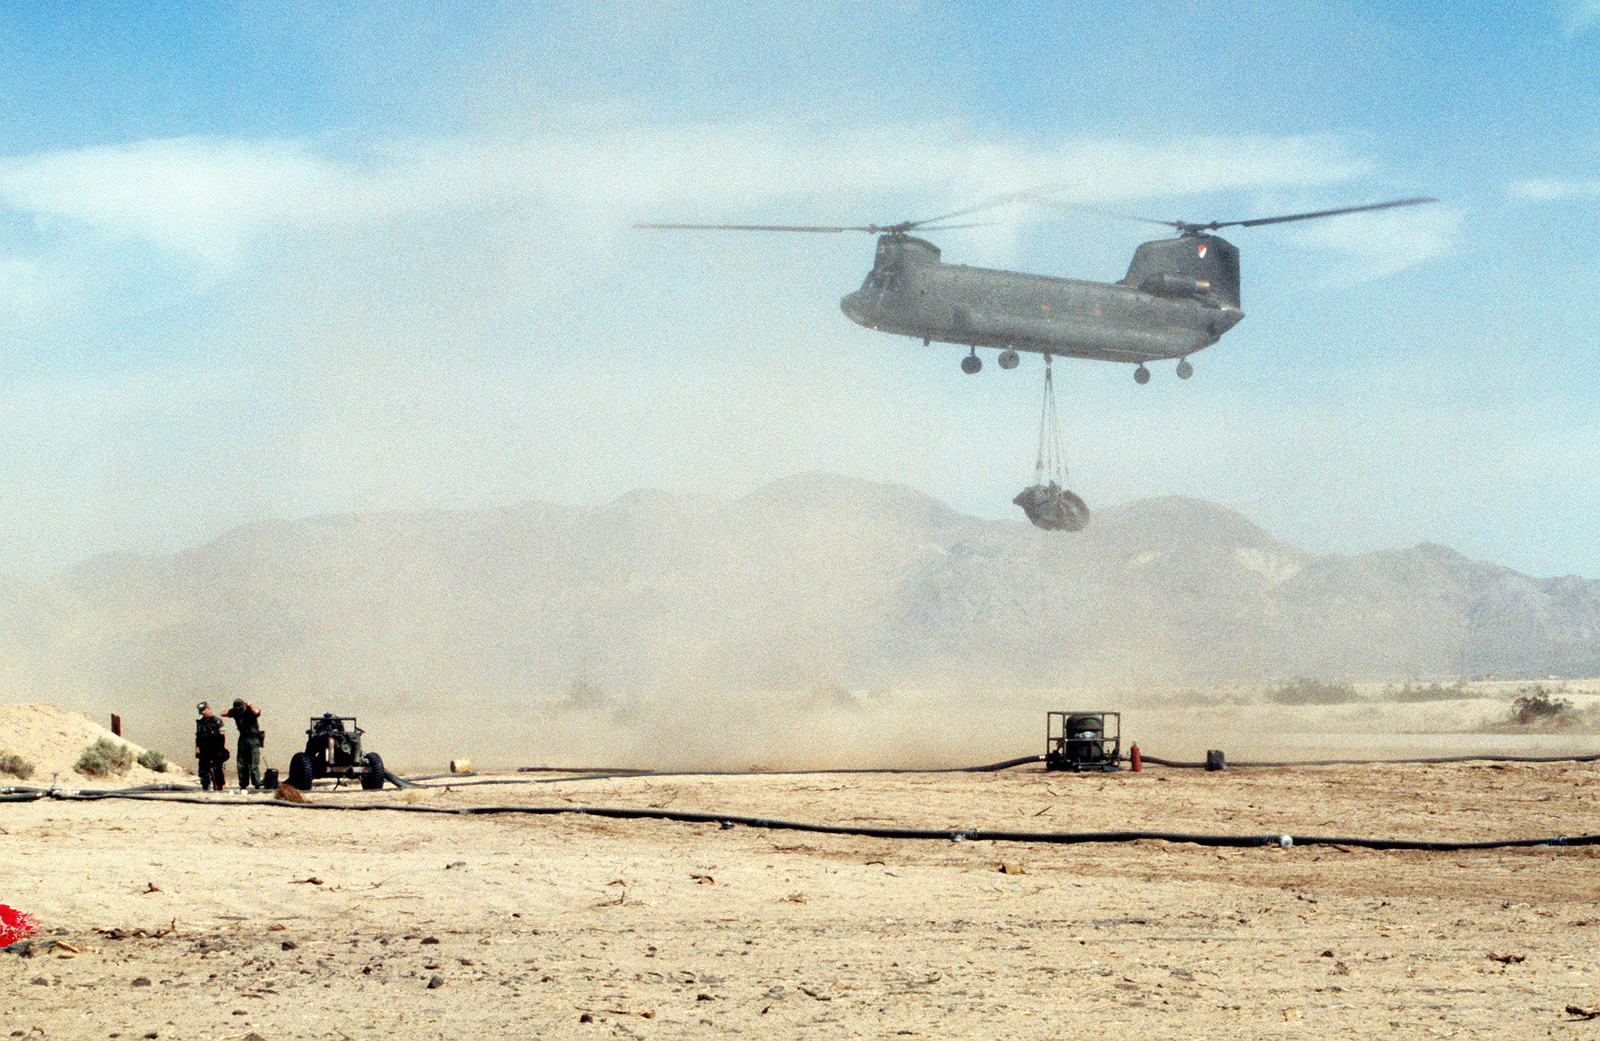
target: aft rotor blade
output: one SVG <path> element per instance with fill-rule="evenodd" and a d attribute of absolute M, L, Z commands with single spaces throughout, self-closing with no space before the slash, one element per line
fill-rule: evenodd
<path fill-rule="evenodd" d="M 1433 197 L 1417 197 L 1406 199 L 1290 215 L 1226 222 L 1214 222 L 1197 226 L 1198 230 L 1211 230 L 1232 226 L 1251 227 L 1384 209 L 1435 202 Z"/>
<path fill-rule="evenodd" d="M 1427 203 L 1437 202 L 1433 197 L 1416 197 L 1379 203 L 1256 219 L 1199 223 L 1151 218 L 1067 202 L 1048 201 L 1044 204 L 1102 216 L 1170 227 L 1186 234 L 1236 226 L 1251 227 Z"/>

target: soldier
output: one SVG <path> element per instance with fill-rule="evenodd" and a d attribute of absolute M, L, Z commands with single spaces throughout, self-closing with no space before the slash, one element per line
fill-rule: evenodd
<path fill-rule="evenodd" d="M 220 718 L 214 715 L 208 703 L 203 701 L 196 706 L 199 714 L 196 724 L 195 749 L 202 789 L 206 791 L 221 791 L 225 786 L 223 766 L 228 756 L 223 725 Z"/>
<path fill-rule="evenodd" d="M 236 698 L 231 709 L 222 712 L 220 716 L 233 718 L 238 728 L 237 768 L 240 790 L 261 786 L 260 755 L 264 736 L 259 724 L 260 711 L 240 698 Z"/>

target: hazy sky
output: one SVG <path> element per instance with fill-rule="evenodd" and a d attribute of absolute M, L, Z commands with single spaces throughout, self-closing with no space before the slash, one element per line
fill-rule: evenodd
<path fill-rule="evenodd" d="M 1600 256 L 1590 243 L 1600 210 L 1600 0 L 1503 5 L 1325 0 L 1068 4 L 868 0 L 538 3 L 150 2 L 10 5 L 0 33 L 0 570 L 37 578 L 100 551 L 164 552 L 206 541 L 239 522 L 331 512 L 498 505 L 530 498 L 598 504 L 639 486 L 736 496 L 784 475 L 816 469 L 917 487 L 967 513 L 1022 518 L 1009 500 L 1032 476 L 1043 363 L 963 376 L 959 349 L 864 331 L 837 310 L 871 264 L 869 236 L 718 236 L 631 230 L 633 221 L 880 222 L 938 214 L 1018 188 L 1053 183 L 1078 202 L 1172 219 L 1237 219 L 1428 193 L 1439 205 L 1228 234 L 1243 249 L 1243 320 L 1179 382 L 1166 362 L 1139 388 L 1126 364 L 1059 362 L 1058 385 L 1073 485 L 1093 507 L 1176 493 L 1212 499 L 1310 551 L 1350 553 L 1433 541 L 1537 575 L 1600 575 Z M 1114 281 L 1150 227 L 1034 206 L 996 212 L 997 225 L 934 235 L 950 261 Z"/>

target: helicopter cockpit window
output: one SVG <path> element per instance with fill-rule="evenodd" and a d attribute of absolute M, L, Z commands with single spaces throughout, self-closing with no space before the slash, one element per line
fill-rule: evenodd
<path fill-rule="evenodd" d="M 899 271 L 885 270 L 874 268 L 865 278 L 862 287 L 865 291 L 896 293 L 901 291 L 903 287 L 903 279 Z"/>

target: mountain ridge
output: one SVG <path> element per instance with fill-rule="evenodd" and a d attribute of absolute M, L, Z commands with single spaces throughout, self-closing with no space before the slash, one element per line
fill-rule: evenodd
<path fill-rule="evenodd" d="M 492 509 L 350 514 L 242 525 L 203 545 L 165 556 L 101 555 L 44 584 L 0 587 L 0 679 L 33 691 L 96 691 L 118 697 L 213 691 L 261 694 L 288 689 L 332 699 L 472 699 L 509 703 L 551 700 L 579 680 L 645 698 L 658 691 L 965 686 L 976 687 L 1267 682 L 1303 675 L 1355 679 L 1600 673 L 1600 582 L 1570 576 L 1539 580 L 1431 543 L 1346 556 L 1311 553 L 1278 540 L 1234 510 L 1179 495 L 1140 500 L 1100 511 L 1083 533 L 1040 532 L 1022 521 L 969 518 L 913 488 L 814 473 L 777 480 L 735 500 L 637 489 L 597 507 L 530 502 Z"/>

